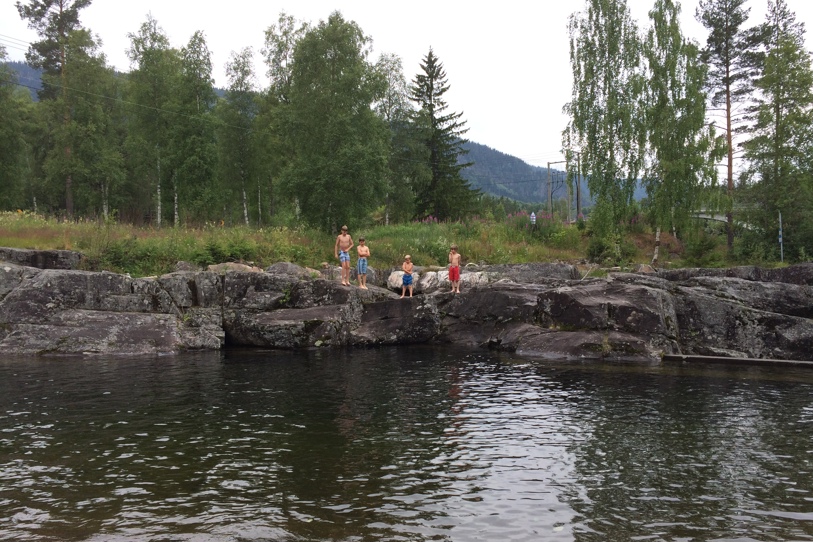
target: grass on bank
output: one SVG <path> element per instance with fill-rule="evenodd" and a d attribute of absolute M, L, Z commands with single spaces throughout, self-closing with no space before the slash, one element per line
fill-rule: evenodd
<path fill-rule="evenodd" d="M 280 227 L 270 228 L 224 227 L 212 224 L 199 228 L 141 228 L 113 222 L 78 221 L 66 222 L 26 212 L 0 212 L 0 246 L 18 248 L 78 250 L 86 256 L 85 267 L 90 270 L 105 270 L 139 276 L 148 276 L 171 272 L 178 261 L 186 261 L 200 266 L 231 261 L 250 263 L 263 268 L 280 260 L 318 269 L 325 263 L 336 264 L 333 254 L 335 236 L 311 229 Z M 591 260 L 605 266 L 649 263 L 655 243 L 652 234 L 644 229 L 630 234 L 622 240 L 620 256 L 591 236 L 585 228 L 558 223 L 545 217 L 538 217 L 536 228 L 532 228 L 527 214 L 518 213 L 501 222 L 473 219 L 465 222 L 443 223 L 431 220 L 385 226 L 373 226 L 350 232 L 355 242 L 363 235 L 372 251 L 371 266 L 379 268 L 399 267 L 405 254 L 410 254 L 417 266 L 446 266 L 450 244 L 457 244 L 465 262 L 492 264 Z M 706 236 L 696 253 L 704 257 L 708 265 L 725 265 L 725 247 L 717 236 Z M 662 236 L 661 264 L 679 267 L 693 262 L 681 260 L 684 250 L 681 244 L 667 234 Z M 684 253 L 692 254 L 691 246 Z"/>

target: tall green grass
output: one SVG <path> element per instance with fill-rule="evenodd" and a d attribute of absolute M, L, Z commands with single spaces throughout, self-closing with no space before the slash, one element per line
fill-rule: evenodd
<path fill-rule="evenodd" d="M 280 227 L 271 228 L 223 227 L 211 225 L 200 228 L 139 228 L 114 222 L 73 221 L 66 222 L 22 212 L 10 213 L 0 213 L 0 246 L 41 249 L 73 249 L 84 253 L 86 269 L 129 273 L 135 276 L 149 276 L 172 271 L 178 261 L 186 261 L 200 266 L 231 261 L 242 262 L 264 267 L 276 262 L 286 261 L 309 267 L 321 267 L 323 263 L 338 265 L 334 255 L 335 236 L 311 229 Z M 540 220 L 532 229 L 527 216 L 513 215 L 500 222 L 473 219 L 465 222 L 442 223 L 430 221 L 372 227 L 350 232 L 355 242 L 364 235 L 372 254 L 369 265 L 379 268 L 399 267 L 405 254 L 410 254 L 417 266 L 447 266 L 450 246 L 457 243 L 464 262 L 496 264 L 579 259 L 585 254 L 586 240 L 577 228 Z"/>

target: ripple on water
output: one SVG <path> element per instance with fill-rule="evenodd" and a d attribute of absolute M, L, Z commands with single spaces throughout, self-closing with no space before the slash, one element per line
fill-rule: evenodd
<path fill-rule="evenodd" d="M 339 352 L 192 355 L 158 359 L 0 361 L 0 539 L 121 541 L 398 540 L 656 540 L 733 539 L 776 540 L 813 538 L 811 454 L 813 437 L 813 380 L 805 374 L 642 367 L 627 365 L 515 365 L 491 354 L 416 348 Z"/>

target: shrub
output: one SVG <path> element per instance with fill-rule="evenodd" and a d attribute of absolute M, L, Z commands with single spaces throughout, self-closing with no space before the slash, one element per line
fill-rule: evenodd
<path fill-rule="evenodd" d="M 718 267 L 722 265 L 724 260 L 723 256 L 717 251 L 718 241 L 717 237 L 709 234 L 702 230 L 700 232 L 690 236 L 686 243 L 686 247 L 684 253 L 684 262 L 690 266 L 699 267 Z"/>

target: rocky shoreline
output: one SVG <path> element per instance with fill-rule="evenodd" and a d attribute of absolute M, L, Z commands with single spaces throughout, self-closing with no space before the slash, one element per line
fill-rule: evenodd
<path fill-rule="evenodd" d="M 723 269 L 686 269 L 632 273 L 611 273 L 604 279 L 583 279 L 575 266 L 561 263 L 466 266 L 461 274 L 461 294 L 450 294 L 446 270 L 418 269 L 415 298 L 400 299 L 399 270 L 372 270 L 368 275 L 368 290 L 340 285 L 337 267 L 313 270 L 282 262 L 263 270 L 226 265 L 206 270 L 188 269 L 153 278 L 135 278 L 113 273 L 76 270 L 82 255 L 68 251 L 30 251 L 0 248 L 0 353 L 34 355 L 150 355 L 233 346 L 251 346 L 286 349 L 439 343 L 504 350 L 530 357 L 552 360 L 632 360 L 658 362 L 665 355 L 683 355 L 813 361 L 813 263 L 801 264 L 780 269 L 742 267 Z"/>

